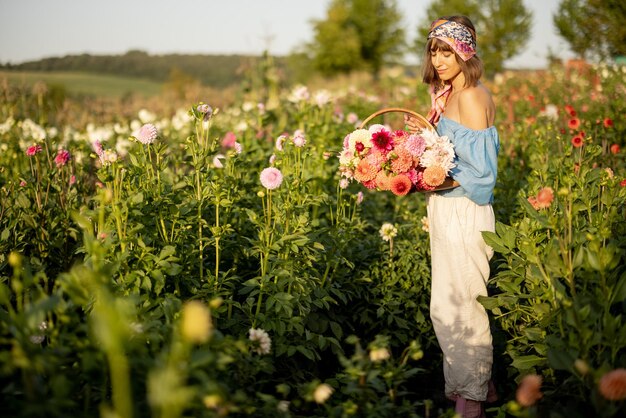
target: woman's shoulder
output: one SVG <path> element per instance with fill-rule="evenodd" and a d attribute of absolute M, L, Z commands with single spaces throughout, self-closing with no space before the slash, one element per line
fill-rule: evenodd
<path fill-rule="evenodd" d="M 491 94 L 487 88 L 481 83 L 477 83 L 475 86 L 471 86 L 466 88 L 459 93 L 459 103 L 466 104 L 474 106 L 483 107 L 492 103 L 493 101 Z"/>
<path fill-rule="evenodd" d="M 473 129 L 483 129 L 492 125 L 494 120 L 495 106 L 491 95 L 488 89 L 479 83 L 475 86 L 468 87 L 459 94 L 459 114 L 462 124 Z"/>

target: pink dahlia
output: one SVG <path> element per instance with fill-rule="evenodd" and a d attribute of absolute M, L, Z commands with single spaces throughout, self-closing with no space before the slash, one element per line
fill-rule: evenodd
<path fill-rule="evenodd" d="M 199 113 L 203 115 L 203 117 L 204 121 L 208 121 L 211 117 L 213 114 L 213 110 L 211 106 L 207 104 L 201 103 L 203 104 L 198 105 L 196 109 Z"/>
<path fill-rule="evenodd" d="M 221 154 L 216 154 L 218 155 L 215 155 L 212 162 L 213 162 L 214 167 L 220 169 L 224 167 L 224 166 L 221 160 L 225 159 L 225 155 Z"/>
<path fill-rule="evenodd" d="M 142 126 L 137 133 L 136 137 L 142 144 L 146 145 L 151 144 L 156 140 L 158 133 L 157 128 L 152 124 L 149 123 Z"/>
<path fill-rule="evenodd" d="M 274 167 L 268 167 L 261 171 L 260 176 L 260 180 L 262 185 L 269 190 L 273 190 L 277 188 L 281 185 L 283 180 L 283 176 L 280 170 Z"/>
<path fill-rule="evenodd" d="M 236 143 L 236 138 L 235 134 L 231 131 L 230 131 L 225 134 L 225 135 L 221 142 L 222 147 L 227 149 L 234 148 Z"/>
<path fill-rule="evenodd" d="M 375 179 L 373 179 L 371 180 L 365 181 L 362 183 L 364 187 L 371 190 L 377 188 Z"/>
<path fill-rule="evenodd" d="M 95 153 L 99 156 L 100 156 L 103 154 L 104 150 L 102 145 L 101 142 L 96 140 L 96 141 L 93 142 L 92 146 L 94 150 Z"/>
<path fill-rule="evenodd" d="M 60 149 L 62 150 L 59 150 L 54 160 L 57 167 L 61 167 L 66 165 L 69 161 L 71 157 L 69 151 Z"/>
<path fill-rule="evenodd" d="M 302 130 L 296 130 L 292 139 L 292 143 L 293 142 L 295 146 L 300 148 L 303 147 L 306 143 L 306 141 L 304 133 Z"/>
<path fill-rule="evenodd" d="M 392 150 L 394 144 L 393 139 L 390 133 L 386 130 L 379 130 L 379 131 L 372 133 L 372 141 L 374 148 L 382 152 L 386 152 Z"/>
<path fill-rule="evenodd" d="M 33 145 L 29 147 L 28 146 L 26 153 L 27 156 L 33 156 L 42 151 L 42 149 L 41 145 Z"/>
<path fill-rule="evenodd" d="M 416 134 L 412 134 L 407 138 L 405 145 L 405 149 L 411 153 L 414 157 L 418 157 L 422 155 L 426 147 L 425 139 L 421 136 Z"/>
<path fill-rule="evenodd" d="M 347 134 L 344 138 L 343 143 L 343 147 L 344 149 L 349 148 L 349 142 L 350 134 Z"/>
<path fill-rule="evenodd" d="M 412 168 L 404 174 L 410 179 L 413 184 L 417 184 L 418 180 L 418 171 L 414 168 Z"/>
<path fill-rule="evenodd" d="M 283 151 L 283 144 L 287 138 L 286 134 L 282 134 L 276 138 L 275 144 L 275 148 L 279 151 Z"/>
<path fill-rule="evenodd" d="M 543 397 L 541 390 L 542 380 L 542 376 L 538 375 L 526 375 L 522 380 L 516 392 L 516 399 L 519 404 L 524 407 L 530 407 Z"/>
<path fill-rule="evenodd" d="M 365 160 L 370 164 L 371 164 L 374 169 L 378 171 L 380 170 L 382 166 L 386 161 L 385 156 L 379 152 L 374 151 L 376 150 L 371 150 L 364 159 Z"/>

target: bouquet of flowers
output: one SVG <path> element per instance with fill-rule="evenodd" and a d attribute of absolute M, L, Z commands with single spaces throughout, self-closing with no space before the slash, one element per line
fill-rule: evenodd
<path fill-rule="evenodd" d="M 380 124 L 375 124 L 366 129 L 357 129 L 345 137 L 342 150 L 339 155 L 341 175 L 350 180 L 354 179 L 369 189 L 387 190 L 397 195 L 405 195 L 413 191 L 423 192 L 441 189 L 451 170 L 455 165 L 453 161 L 455 156 L 453 145 L 446 136 L 439 136 L 432 127 L 426 127 L 415 133 L 411 133 L 401 130 L 392 130 Z"/>

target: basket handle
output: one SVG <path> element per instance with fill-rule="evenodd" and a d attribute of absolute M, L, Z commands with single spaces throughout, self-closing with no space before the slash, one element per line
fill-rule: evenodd
<path fill-rule="evenodd" d="M 370 121 L 374 118 L 383 114 L 395 112 L 399 112 L 408 114 L 417 119 L 422 128 L 431 129 L 435 129 L 426 118 L 418 113 L 408 109 L 402 108 L 390 107 L 392 108 L 384 108 L 377 111 L 366 118 L 360 125 L 360 129 L 363 129 L 367 124 Z"/>

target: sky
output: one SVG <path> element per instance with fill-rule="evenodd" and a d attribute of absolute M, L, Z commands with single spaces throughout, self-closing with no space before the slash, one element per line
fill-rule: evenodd
<path fill-rule="evenodd" d="M 186 53 L 211 54 L 259 54 L 265 50 L 274 55 L 285 55 L 313 40 L 313 19 L 324 19 L 326 10 L 331 0 L 84 0 L 0 0 L 0 63 L 18 63 L 46 58 L 86 53 L 95 55 L 122 54 L 133 49 L 146 51 L 151 54 Z M 524 51 L 506 63 L 507 68 L 544 68 L 549 48 L 557 56 L 566 59 L 572 56 L 564 40 L 557 35 L 551 18 L 561 0 L 524 0 L 526 7 L 533 12 L 534 21 L 531 38 Z M 430 0 L 397 0 L 398 9 L 403 15 L 408 39 L 412 42 L 417 32 L 417 26 L 423 20 Z"/>

